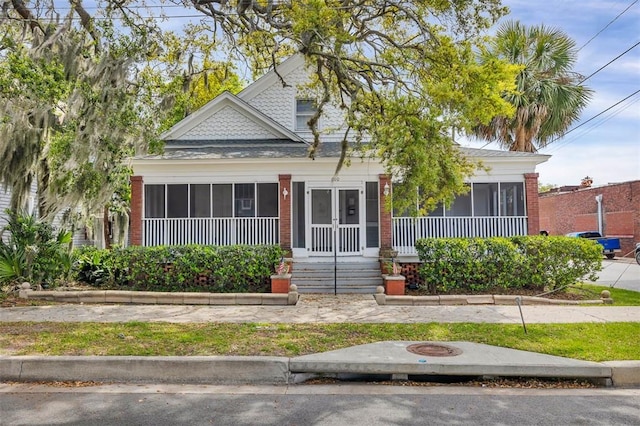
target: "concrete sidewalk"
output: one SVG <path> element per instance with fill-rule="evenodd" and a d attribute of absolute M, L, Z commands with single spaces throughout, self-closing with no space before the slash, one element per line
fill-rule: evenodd
<path fill-rule="evenodd" d="M 28 321 L 33 322 L 127 322 L 131 321 L 185 323 L 229 322 L 234 323 L 254 322 L 261 323 L 409 323 L 446 322 L 515 323 L 520 324 L 522 320 L 517 306 L 491 305 L 413 306 L 400 306 L 378 305 L 372 295 L 320 295 L 302 294 L 296 306 L 264 306 L 230 305 L 208 306 L 186 305 L 93 305 L 65 304 L 41 306 L 0 308 L 0 322 Z M 521 307 L 525 323 L 633 322 L 640 322 L 640 307 L 592 306 L 560 306 L 526 305 Z"/>

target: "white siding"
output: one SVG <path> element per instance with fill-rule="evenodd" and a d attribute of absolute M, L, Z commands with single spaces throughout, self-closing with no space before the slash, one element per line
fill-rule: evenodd
<path fill-rule="evenodd" d="M 243 99 L 252 106 L 290 130 L 295 132 L 302 137 L 308 140 L 312 139 L 311 131 L 295 131 L 295 102 L 297 98 L 304 99 L 312 99 L 318 97 L 304 91 L 303 85 L 309 81 L 309 72 L 302 65 L 281 76 L 287 82 L 287 87 L 283 87 L 282 82 L 277 78 L 270 85 L 251 97 L 243 97 Z M 323 134 L 321 139 L 327 142 L 340 141 L 343 133 L 339 129 L 344 127 L 344 114 L 336 104 L 326 105 L 324 113 L 319 122 L 319 128 Z"/>
<path fill-rule="evenodd" d="M 270 132 L 266 128 L 247 117 L 240 111 L 230 106 L 225 106 L 219 111 L 209 117 L 194 128 L 182 135 L 179 139 L 188 140 L 244 139 L 274 139 L 279 137 Z"/>

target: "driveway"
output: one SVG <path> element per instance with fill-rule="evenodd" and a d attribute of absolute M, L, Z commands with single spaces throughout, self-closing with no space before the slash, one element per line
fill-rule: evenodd
<path fill-rule="evenodd" d="M 616 258 L 612 260 L 603 260 L 602 267 L 604 268 L 598 274 L 599 278 L 596 282 L 596 284 L 636 291 L 640 292 L 640 265 L 637 264 L 634 259 L 620 258 Z"/>

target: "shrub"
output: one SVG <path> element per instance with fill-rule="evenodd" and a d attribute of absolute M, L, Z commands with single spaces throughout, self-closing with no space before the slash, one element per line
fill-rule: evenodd
<path fill-rule="evenodd" d="M 76 265 L 76 276 L 78 280 L 97 286 L 122 289 L 154 291 L 227 292 L 265 292 L 269 290 L 270 276 L 283 253 L 279 246 L 208 246 L 190 245 L 188 246 L 162 246 L 150 247 L 134 246 L 109 250 L 87 250 L 78 255 L 80 260 Z"/>
<path fill-rule="evenodd" d="M 37 220 L 34 216 L 21 212 L 6 210 L 8 217 L 7 223 L 0 233 L 0 284 L 7 283 L 11 284 L 26 281 L 36 285 L 54 286 L 58 280 L 67 278 L 71 268 L 72 259 L 70 251 L 71 239 L 71 232 L 62 229 L 57 231 L 51 224 Z M 1 238 L 8 233 L 6 242 Z"/>
<path fill-rule="evenodd" d="M 525 279 L 530 287 L 541 289 L 546 288 L 552 290 L 570 285 L 585 277 L 594 282 L 597 277 L 596 272 L 602 269 L 602 247 L 593 240 L 560 236 L 538 237 L 524 237 L 520 236 L 510 238 L 524 256 L 524 263 L 518 275 L 521 279 Z"/>
<path fill-rule="evenodd" d="M 542 291 L 546 288 L 551 290 L 574 283 L 586 275 L 591 279 L 595 279 L 594 273 L 601 268 L 601 249 L 594 241 L 565 237 L 526 236 L 522 237 L 503 238 L 499 237 L 489 238 L 421 239 L 415 243 L 422 264 L 419 273 L 430 293 L 458 291 L 477 292 L 492 290 L 525 288 Z"/>

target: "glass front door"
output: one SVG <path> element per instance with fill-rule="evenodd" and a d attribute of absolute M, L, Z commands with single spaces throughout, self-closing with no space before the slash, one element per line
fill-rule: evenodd
<path fill-rule="evenodd" d="M 357 189 L 323 188 L 310 190 L 310 245 L 309 250 L 311 255 L 333 255 L 335 250 L 337 255 L 361 255 L 364 248 L 362 242 L 361 191 Z"/>

